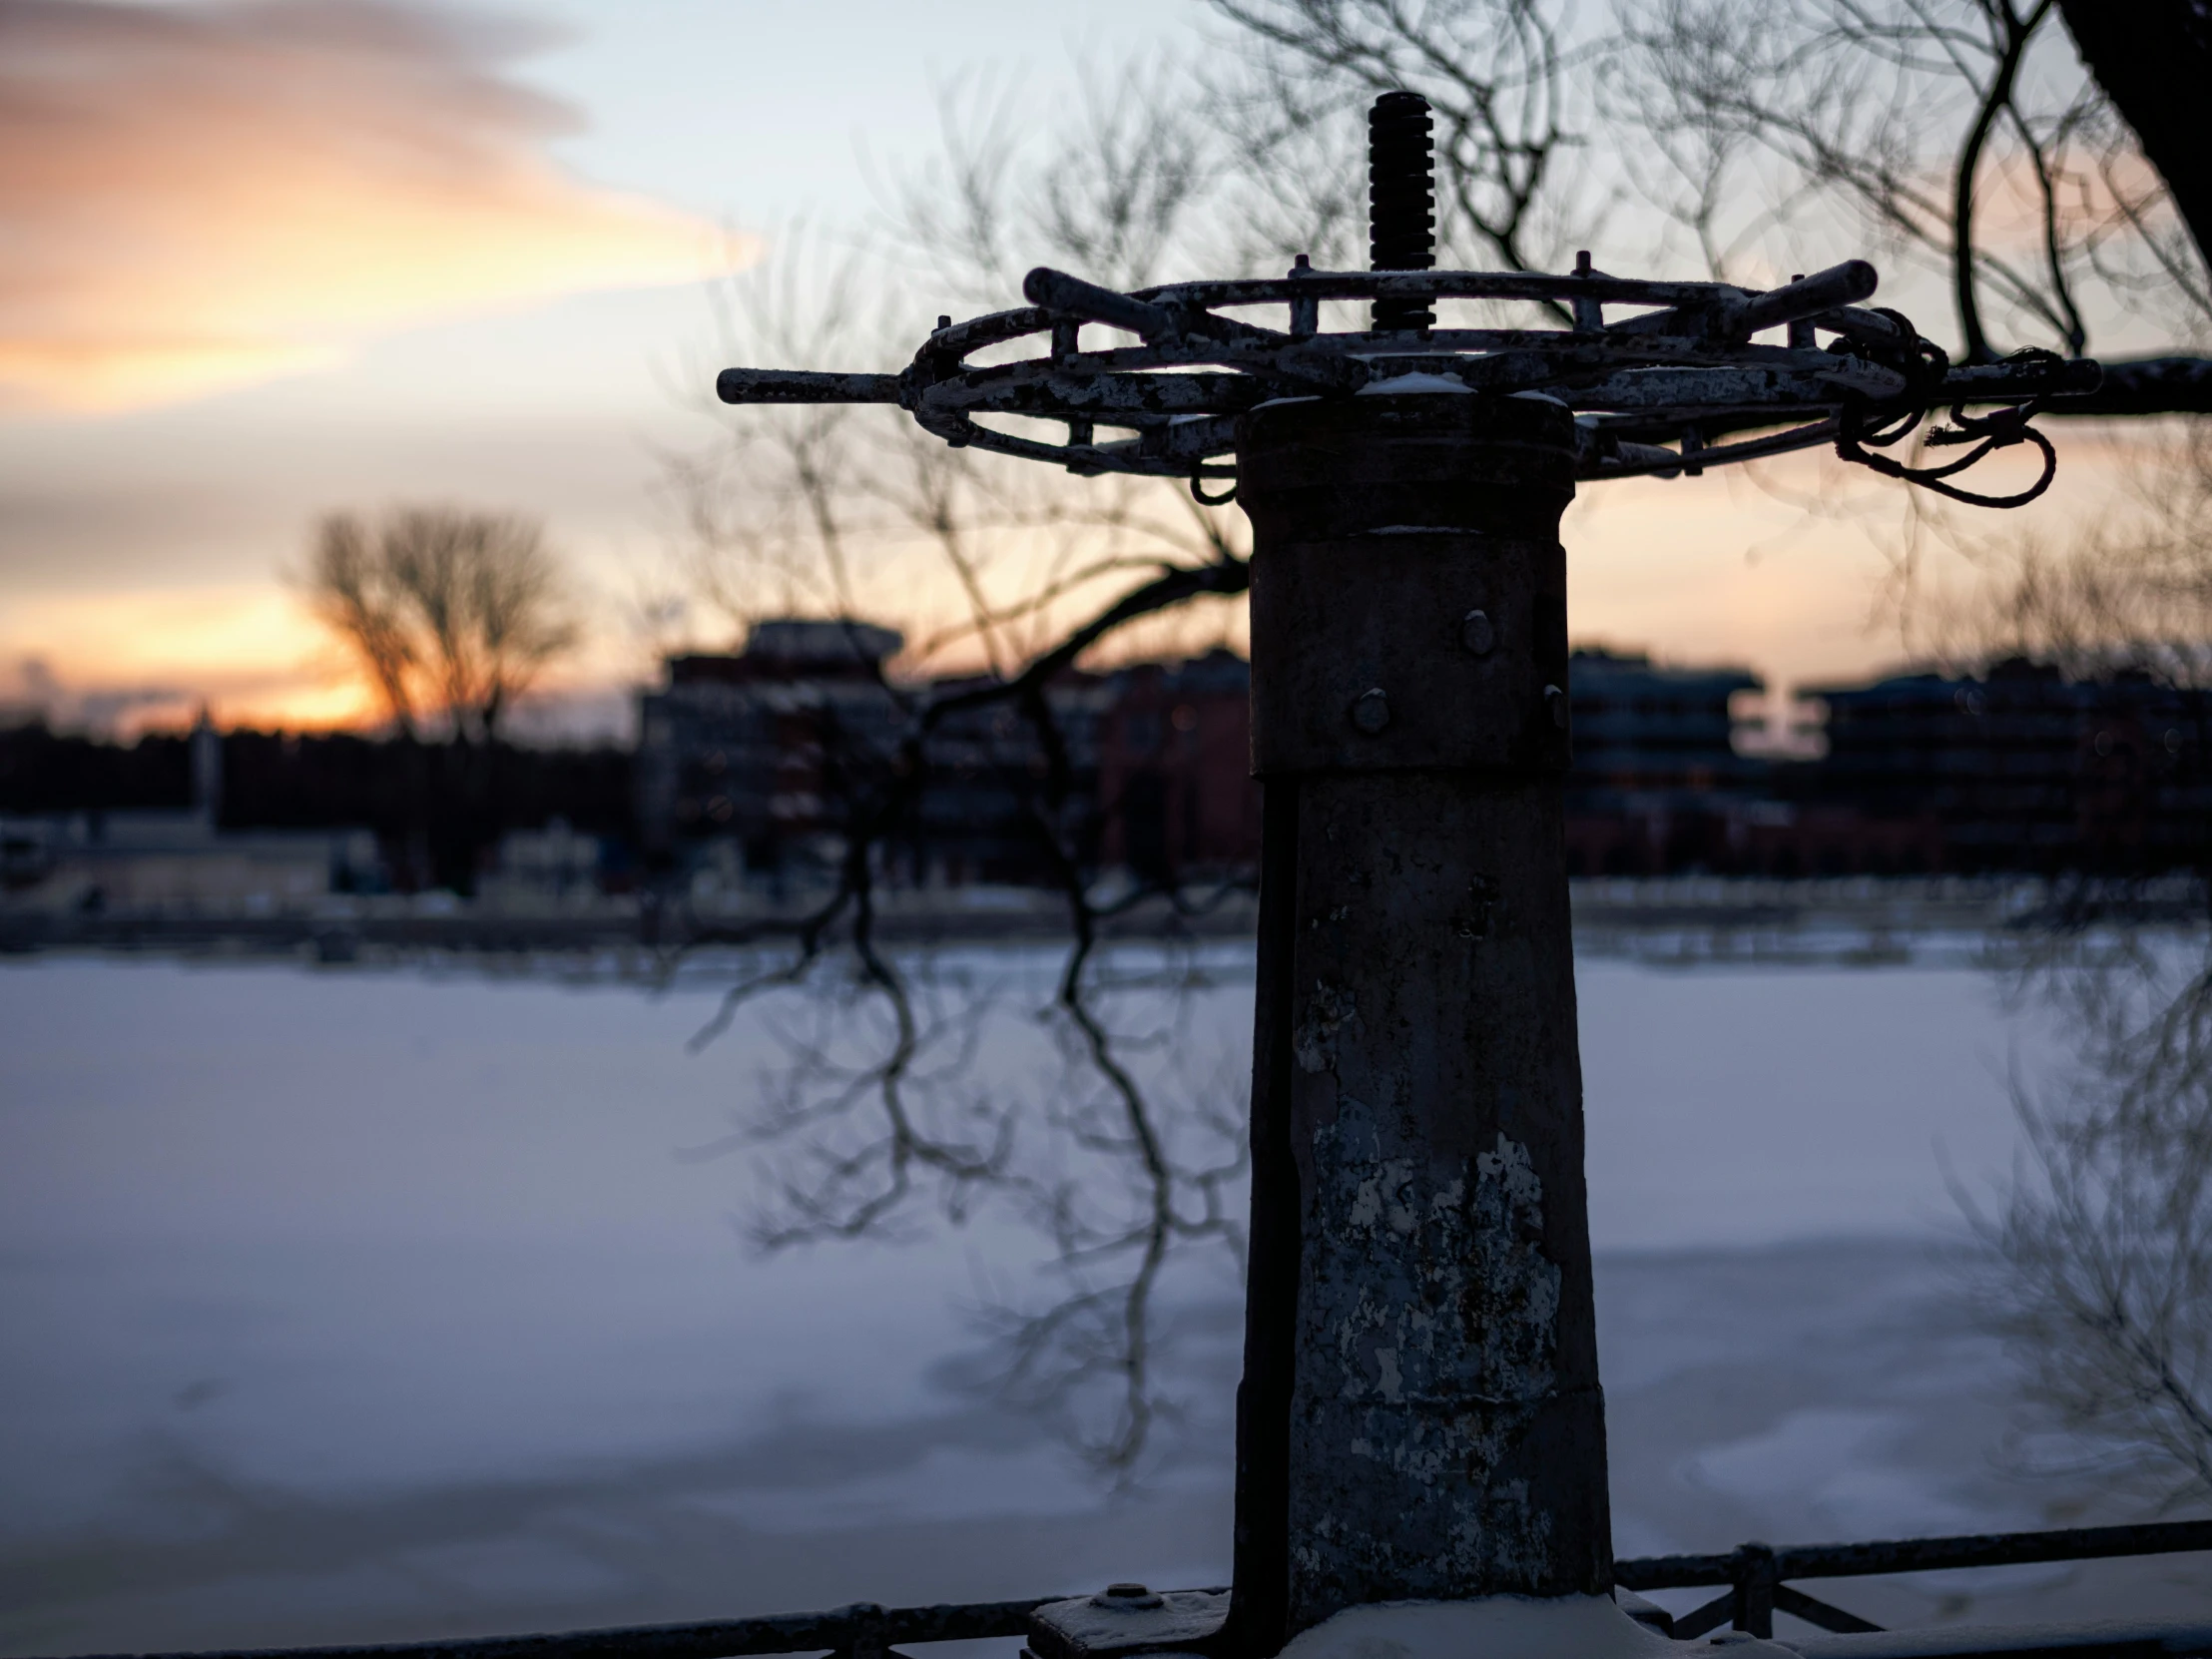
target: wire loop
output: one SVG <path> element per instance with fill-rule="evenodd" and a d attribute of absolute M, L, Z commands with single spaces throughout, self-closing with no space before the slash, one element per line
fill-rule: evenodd
<path fill-rule="evenodd" d="M 1914 468 L 1866 446 L 1888 447 L 1917 427 L 1925 414 L 1918 408 L 1908 409 L 1890 425 L 1871 432 L 1864 428 L 1867 411 L 1861 402 L 1848 403 L 1842 411 L 1836 453 L 1842 458 L 1868 467 L 1881 474 L 1926 487 L 1966 504 L 2000 509 L 2022 507 L 2042 495 L 2053 481 L 2057 466 L 2056 451 L 2046 436 L 2027 423 L 2040 408 L 2040 399 L 2032 399 L 1976 416 L 1955 403 L 1948 414 L 1953 426 L 1933 428 L 1926 440 L 1931 447 L 1974 445 L 1967 454 L 1944 464 Z M 1998 450 L 2024 443 L 2033 445 L 2042 455 L 2042 470 L 2035 482 L 2022 491 L 2000 496 L 1967 490 L 1945 482 Z"/>

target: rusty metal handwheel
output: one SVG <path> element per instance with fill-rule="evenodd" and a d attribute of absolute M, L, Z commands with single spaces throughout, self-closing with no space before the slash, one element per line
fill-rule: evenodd
<path fill-rule="evenodd" d="M 1061 465 L 1078 474 L 1116 472 L 1207 480 L 1233 478 L 1236 416 L 1282 398 L 1443 392 L 1549 397 L 1575 410 L 1582 478 L 1682 472 L 1872 434 L 1944 404 L 2011 403 L 2096 387 L 2097 365 L 2037 354 L 2000 363 L 1953 367 L 1897 312 L 1861 307 L 1878 285 L 1874 268 L 1856 260 L 1762 292 L 1723 283 L 1626 279 L 1590 270 L 1585 258 L 1574 274 L 1320 271 L 1301 263 L 1284 278 L 1183 282 L 1123 293 L 1041 267 L 1023 284 L 1032 305 L 938 326 L 900 374 L 863 374 L 732 368 L 719 375 L 718 392 L 727 403 L 894 403 L 947 442 Z M 1573 327 L 1324 330 L 1318 325 L 1324 300 L 1424 309 L 1443 299 L 1553 302 L 1572 314 Z M 995 417 L 1061 423 L 1067 436 L 1059 442 L 985 423 Z M 1142 343 L 1083 348 L 1086 325 L 1133 333 Z M 1269 308 L 1288 314 L 1280 329 L 1225 313 Z M 1762 435 L 1722 444 L 1715 437 L 1750 429 Z M 1101 442 L 1100 427 L 1132 434 Z M 1608 322 L 1607 307 L 1635 309 Z M 1776 344 L 1753 338 L 1780 329 Z"/>

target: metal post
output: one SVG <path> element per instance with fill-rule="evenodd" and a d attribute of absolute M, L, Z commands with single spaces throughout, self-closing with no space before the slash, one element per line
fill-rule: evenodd
<path fill-rule="evenodd" d="M 1568 755 L 1564 562 L 1556 527 L 1573 491 L 1573 429 L 1567 408 L 1547 398 L 1374 394 L 1269 405 L 1243 418 L 1238 435 L 1239 496 L 1251 518 L 1254 751 L 1267 809 L 1254 1097 L 1254 1217 L 1246 1380 L 1240 1398 L 1235 1645 L 1258 1656 L 1347 1606 L 1392 1600 L 1604 1592 L 1611 1577 L 1603 1418 L 1596 1364 L 1561 792 Z"/>
<path fill-rule="evenodd" d="M 1735 1552 L 1732 1577 L 1731 1623 L 1734 1629 L 1762 1637 L 1772 1637 L 1778 1577 L 1775 1550 L 1765 1543 L 1755 1541 L 1742 1544 Z"/>

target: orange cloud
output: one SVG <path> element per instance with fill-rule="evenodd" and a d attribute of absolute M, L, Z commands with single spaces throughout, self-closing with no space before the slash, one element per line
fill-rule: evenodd
<path fill-rule="evenodd" d="M 704 221 L 656 202 L 579 183 L 547 159 L 546 141 L 579 125 L 574 111 L 505 77 L 510 62 L 548 41 L 543 32 L 462 7 L 389 0 L 193 0 L 159 7 L 102 0 L 0 0 L 0 398 L 37 408 L 108 408 L 165 401 L 339 360 L 354 339 L 431 318 L 588 289 L 680 283 L 729 270 L 746 251 Z"/>

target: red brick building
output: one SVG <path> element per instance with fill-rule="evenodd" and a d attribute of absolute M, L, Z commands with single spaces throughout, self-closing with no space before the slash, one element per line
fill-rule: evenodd
<path fill-rule="evenodd" d="M 1149 880 L 1208 878 L 1248 871 L 1256 864 L 1260 843 L 1260 788 L 1250 775 L 1249 667 L 1242 657 L 1218 648 L 1204 656 L 1175 664 L 1149 664 L 1122 670 L 1111 676 L 1112 694 L 1099 729 L 1098 770 L 1102 860 Z"/>

